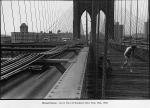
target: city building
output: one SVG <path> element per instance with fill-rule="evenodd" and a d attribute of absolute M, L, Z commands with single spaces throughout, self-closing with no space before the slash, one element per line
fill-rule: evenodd
<path fill-rule="evenodd" d="M 12 32 L 11 35 L 11 39 L 12 43 L 28 43 L 35 42 L 39 42 L 39 38 L 40 36 L 38 35 L 41 35 L 36 33 L 30 32 L 28 32 L 28 26 L 24 23 L 22 23 L 20 27 L 20 32 Z"/>
<path fill-rule="evenodd" d="M 20 32 L 23 33 L 28 33 L 28 26 L 24 23 L 22 23 L 20 27 Z"/>
<path fill-rule="evenodd" d="M 57 41 L 72 40 L 73 36 L 73 34 L 71 33 L 64 33 L 58 32 L 60 33 L 55 34 L 50 31 L 49 33 L 43 33 L 43 31 L 39 32 L 41 33 L 28 32 L 28 26 L 24 23 L 22 24 L 21 24 L 20 28 L 20 32 L 12 32 L 11 35 L 11 42 L 14 43 L 31 43 L 44 42 Z"/>
<path fill-rule="evenodd" d="M 149 35 L 149 26 L 148 22 L 144 22 L 144 35 L 146 36 L 143 36 L 147 39 Z"/>
<path fill-rule="evenodd" d="M 3 35 L 1 35 L 1 44 L 6 43 L 11 43 L 11 36 Z"/>
<path fill-rule="evenodd" d="M 123 40 L 124 26 L 125 25 L 120 25 L 119 22 L 116 22 L 114 26 L 114 37 L 117 42 L 121 42 Z"/>

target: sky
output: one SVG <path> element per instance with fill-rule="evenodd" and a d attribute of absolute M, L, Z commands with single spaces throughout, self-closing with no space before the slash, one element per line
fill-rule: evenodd
<path fill-rule="evenodd" d="M 147 22 L 148 16 L 148 0 L 138 0 L 138 3 L 137 0 L 132 0 L 132 10 L 131 25 L 131 31 L 133 35 L 136 31 L 136 22 L 139 22 L 137 24 L 137 29 L 138 31 L 136 32 L 140 33 L 144 32 L 144 22 Z M 121 1 L 117 2 L 115 2 L 115 10 L 114 8 L 115 12 L 114 15 L 115 15 L 114 17 L 115 21 L 125 25 L 126 29 L 125 29 L 127 34 L 129 34 L 130 30 L 130 14 L 131 16 L 130 12 L 131 0 L 126 0 L 126 11 L 125 10 L 125 0 L 122 1 L 121 3 Z M 121 8 L 121 4 L 122 2 L 122 11 Z M 138 21 L 137 20 L 137 14 L 138 16 Z M 137 2 L 138 4 L 138 9 L 137 6 Z M 137 8 L 138 10 L 138 15 L 137 12 Z M 126 13 L 126 17 L 125 18 L 125 13 Z"/>
<path fill-rule="evenodd" d="M 47 32 L 51 30 L 56 33 L 59 28 L 62 32 L 72 32 L 73 30 L 73 1 L 46 1 L 38 0 L 40 1 L 34 0 L 26 0 L 25 2 L 22 0 L 23 1 L 18 0 L 12 1 L 12 9 L 11 6 L 11 1 L 2 1 L 1 12 L 1 34 L 5 34 L 5 30 L 7 35 L 11 35 L 11 32 L 16 31 L 14 32 L 19 32 L 21 23 L 27 23 L 29 30 L 27 31 L 32 32 L 38 32 L 42 31 Z M 122 12 L 121 9 L 121 1 L 117 2 L 115 2 L 115 6 L 114 11 L 115 9 L 115 13 L 114 19 L 122 24 L 125 24 L 125 29 L 126 33 L 129 34 L 130 22 L 130 5 L 131 1 L 127 0 L 126 3 L 126 23 L 124 23 L 125 21 L 125 1 L 122 1 Z M 138 0 L 139 9 L 138 22 L 138 32 L 143 32 L 144 22 L 148 21 L 147 20 L 148 6 L 148 0 Z M 133 0 L 132 4 L 132 19 L 131 17 L 132 25 L 132 33 L 135 33 L 136 23 L 136 13 L 137 1 Z M 81 19 L 83 26 L 84 32 L 85 34 L 86 22 L 86 15 L 85 11 L 82 15 Z M 101 16 L 100 25 L 102 26 L 102 24 L 104 27 L 104 22 L 105 16 L 103 12 L 101 12 Z M 88 14 L 88 29 L 89 33 L 91 29 L 90 22 L 91 20 Z M 102 27 L 101 27 L 100 26 L 100 31 L 103 31 Z M 12 17 L 12 13 L 13 11 L 13 15 Z"/>
<path fill-rule="evenodd" d="M 9 34 L 10 36 L 10 32 L 14 31 L 19 32 L 21 23 L 25 23 L 27 24 L 29 29 L 28 31 L 31 32 L 38 32 L 43 31 L 48 32 L 48 29 L 51 28 L 50 30 L 54 31 L 52 32 L 57 32 L 58 29 L 60 29 L 65 32 L 68 31 L 72 31 L 71 28 L 65 27 L 63 27 L 69 24 L 71 20 L 70 16 L 71 16 L 73 16 L 73 13 L 71 13 L 73 8 L 72 1 L 39 1 L 35 0 L 37 1 L 30 0 L 32 1 L 26 0 L 25 2 L 22 0 L 23 1 L 14 0 L 16 1 L 12 1 L 12 9 L 11 7 L 11 1 L 2 1 L 1 14 L 1 33 L 4 34 L 6 29 L 6 34 Z M 65 14 L 68 13 L 71 15 L 69 16 Z M 4 28 L 4 23 L 5 21 L 5 31 Z M 13 18 L 12 15 L 12 11 L 13 9 Z M 15 26 L 14 28 L 13 23 L 13 21 Z M 19 10 L 20 10 L 20 14 L 19 15 Z M 13 19 L 14 16 L 14 21 Z M 58 26 L 59 24 L 59 28 Z M 15 31 L 14 29 L 15 27 Z M 20 6 L 20 9 L 19 8 Z M 4 17 L 4 20 L 3 19 Z"/>

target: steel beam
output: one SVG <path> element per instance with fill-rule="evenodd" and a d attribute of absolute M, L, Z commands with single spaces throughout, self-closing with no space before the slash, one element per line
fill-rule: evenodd
<path fill-rule="evenodd" d="M 62 76 L 54 86 L 46 96 L 45 98 L 48 99 L 79 99 L 81 98 L 81 94 L 83 85 L 83 82 L 85 74 L 85 70 L 88 56 L 89 49 L 90 48 L 86 47 L 84 48 L 83 48 L 77 57 L 76 59 L 75 57 L 75 62 L 70 65 L 67 69 Z"/>

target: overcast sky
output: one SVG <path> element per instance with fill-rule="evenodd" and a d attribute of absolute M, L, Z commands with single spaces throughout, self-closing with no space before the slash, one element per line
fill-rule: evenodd
<path fill-rule="evenodd" d="M 10 36 L 10 32 L 13 31 L 14 31 L 13 20 L 14 17 L 14 18 L 15 31 L 19 32 L 20 23 L 24 23 L 28 24 L 29 29 L 30 33 L 32 31 L 36 32 L 45 31 L 49 28 L 51 28 L 51 30 L 55 32 L 59 29 L 60 29 L 65 32 L 68 31 L 72 31 L 70 30 L 69 30 L 68 26 L 71 20 L 71 16 L 73 16 L 72 10 L 73 8 L 72 1 L 37 1 L 30 0 L 32 1 L 27 0 L 24 2 L 23 0 L 18 2 L 18 0 L 14 0 L 16 1 L 12 1 L 13 16 L 12 15 L 11 5 L 11 1 L 2 1 L 3 11 L 4 15 L 4 22 L 3 19 L 2 11 L 1 13 L 1 33 L 4 34 L 4 23 L 5 21 L 5 27 L 8 35 L 9 34 Z M 19 6 L 20 8 L 20 15 L 19 12 Z M 61 27 L 65 25 L 66 27 Z M 69 13 L 71 15 L 69 16 L 68 16 Z M 67 16 L 66 13 L 67 13 L 68 13 Z M 21 19 L 20 17 L 21 15 Z M 33 22 L 33 26 L 32 25 Z M 59 24 L 59 28 L 58 26 Z M 33 29 L 31 28 L 33 27 Z"/>
<path fill-rule="evenodd" d="M 1 14 L 1 34 L 5 34 L 4 28 L 4 24 L 5 24 L 6 34 L 10 35 L 11 32 L 15 30 L 17 32 L 19 31 L 20 23 L 27 23 L 29 28 L 29 32 L 37 32 L 43 31 L 47 32 L 47 31 L 51 30 L 55 32 L 59 29 L 63 32 L 67 31 L 72 32 L 73 26 L 73 2 L 71 1 L 40 1 L 34 0 L 36 1 L 30 0 L 32 1 L 27 0 L 24 2 L 23 0 L 18 2 L 18 0 L 14 0 L 16 1 L 12 1 L 13 14 L 12 18 L 11 1 L 2 1 Z M 143 30 L 144 22 L 147 21 L 148 5 L 148 0 L 138 0 L 139 10 L 138 32 L 143 32 Z M 121 14 L 122 16 L 122 24 L 124 24 L 125 12 L 125 1 L 122 2 L 122 15 L 121 12 L 121 0 L 118 4 L 118 2 L 115 3 L 115 21 L 119 21 L 121 24 Z M 131 1 L 127 0 L 126 5 L 126 24 L 125 22 L 126 28 L 126 33 L 129 33 L 130 19 L 130 5 Z M 132 32 L 134 33 L 135 32 L 136 16 L 136 9 L 137 4 L 136 0 L 133 0 L 132 13 L 132 28 L 133 28 Z M 84 31 L 85 33 L 85 25 L 86 23 L 85 18 L 86 13 L 83 13 L 82 17 L 81 17 Z M 103 25 L 105 16 L 103 12 L 101 12 L 101 25 Z M 88 18 L 89 32 L 90 30 L 90 22 L 91 20 L 88 14 Z M 14 18 L 14 22 L 15 28 L 13 25 L 13 16 Z M 20 15 L 19 12 L 19 6 L 20 8 Z M 3 16 L 4 17 L 4 21 L 3 18 Z M 4 16 L 3 15 L 4 12 Z"/>

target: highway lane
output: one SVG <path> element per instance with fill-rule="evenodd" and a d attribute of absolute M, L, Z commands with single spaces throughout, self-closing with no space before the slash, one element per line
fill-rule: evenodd
<path fill-rule="evenodd" d="M 8 80 L 4 83 L 4 82 L 2 83 L 1 92 L 1 98 L 4 99 L 41 99 L 46 96 L 46 95 L 53 86 L 55 84 L 62 74 L 54 67 L 51 67 L 50 65 L 49 69 L 44 72 L 38 73 L 34 73 L 27 71 L 25 71 Z M 63 54 L 64 56 L 61 58 L 71 58 L 75 55 L 74 54 L 73 52 L 67 55 Z M 70 65 L 68 62 L 67 64 L 63 64 L 66 68 Z"/>

